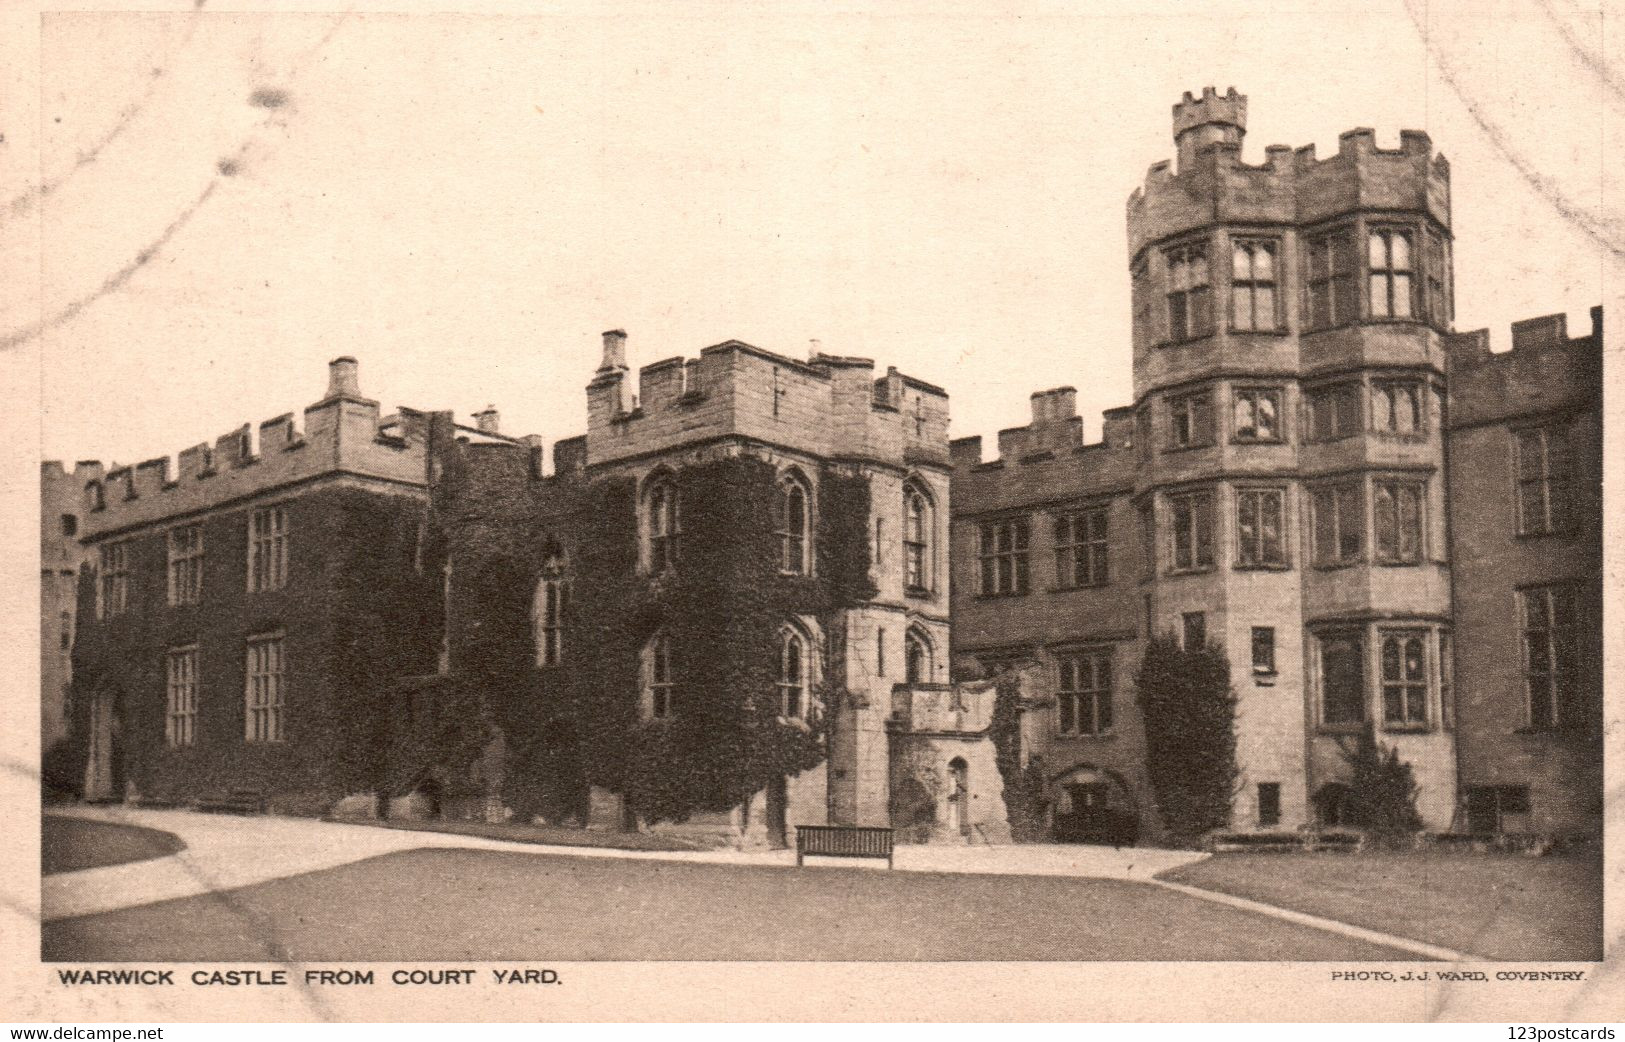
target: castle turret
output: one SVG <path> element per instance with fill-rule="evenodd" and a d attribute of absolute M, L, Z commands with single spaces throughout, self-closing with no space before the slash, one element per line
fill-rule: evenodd
<path fill-rule="evenodd" d="M 1128 204 L 1137 457 L 1134 500 L 1149 541 L 1143 599 L 1148 630 L 1229 647 L 1239 705 L 1238 753 L 1245 781 L 1234 808 L 1236 820 L 1337 821 L 1346 772 L 1338 739 L 1369 724 L 1409 760 L 1424 791 L 1420 809 L 1429 825 L 1448 826 L 1455 798 L 1447 688 L 1435 665 L 1449 648 L 1449 562 L 1444 527 L 1443 363 L 1451 316 L 1449 174 L 1424 132 L 1400 131 L 1396 148 L 1379 147 L 1375 131 L 1361 127 L 1341 134 L 1337 154 L 1318 160 L 1312 150 L 1270 146 L 1257 166 L 1241 158 L 1248 98 L 1208 87 L 1171 108 L 1178 164 L 1157 163 Z M 1307 741 L 1280 741 L 1308 723 Z"/>
<path fill-rule="evenodd" d="M 1188 91 L 1172 109 L 1174 136 L 1177 148 L 1178 172 L 1183 173 L 1191 169 L 1196 155 L 1202 148 L 1215 143 L 1223 143 L 1240 147 L 1245 133 L 1247 105 L 1247 97 L 1237 93 L 1234 87 L 1230 87 L 1225 95 L 1219 95 L 1213 87 L 1205 87 L 1200 98 L 1196 98 Z"/>

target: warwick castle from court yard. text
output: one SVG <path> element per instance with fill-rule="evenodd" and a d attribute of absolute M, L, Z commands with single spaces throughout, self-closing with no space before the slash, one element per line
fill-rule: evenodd
<path fill-rule="evenodd" d="M 1100 443 L 1084 445 L 1073 387 L 1034 393 L 1030 424 L 998 433 L 996 454 L 974 436 L 949 441 L 949 391 L 858 356 L 778 354 L 735 340 L 631 368 L 625 332 L 604 333 L 601 365 L 586 377 L 586 433 L 551 445 L 504 432 L 493 408 L 462 424 L 449 411 L 379 410 L 351 357 L 335 359 L 317 403 L 181 452 L 132 466 L 42 465 L 42 709 L 47 782 L 91 799 L 193 805 L 247 800 L 278 813 L 513 820 L 675 830 L 728 843 L 783 845 L 796 825 L 880 825 L 922 842 L 1002 842 L 1037 836 L 1156 841 L 1164 832 L 1135 676 L 1153 637 L 1222 650 L 1229 662 L 1237 766 L 1227 828 L 1238 833 L 1362 827 L 1348 747 L 1363 732 L 1410 767 L 1421 828 L 1437 834 L 1587 836 L 1602 829 L 1601 308 L 1572 336 L 1561 313 L 1514 323 L 1510 350 L 1491 352 L 1486 331 L 1455 333 L 1450 167 L 1423 132 L 1403 131 L 1391 150 L 1363 128 L 1342 134 L 1336 155 L 1272 145 L 1258 166 L 1241 159 L 1248 99 L 1208 89 L 1173 106 L 1174 160 L 1155 164 L 1127 201 L 1133 399 L 1105 413 Z"/>

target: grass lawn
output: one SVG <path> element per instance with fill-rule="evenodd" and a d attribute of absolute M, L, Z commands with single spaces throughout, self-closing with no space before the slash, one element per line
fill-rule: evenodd
<path fill-rule="evenodd" d="M 186 845 L 171 833 L 141 827 L 46 815 L 42 819 L 41 835 L 42 875 L 48 875 L 147 860 L 175 854 Z"/>
<path fill-rule="evenodd" d="M 1415 960 L 1396 950 L 1221 906 L 1153 886 L 1111 880 L 926 873 L 837 867 L 800 869 L 496 851 L 418 849 L 243 888 L 44 923 L 41 950 L 46 961 L 452 961 L 600 960 L 765 961 L 1331 960 Z"/>
<path fill-rule="evenodd" d="M 1229 853 L 1161 874 L 1164 879 L 1260 901 L 1497 960 L 1540 961 L 1599 961 L 1602 957 L 1602 864 L 1600 850 L 1542 857 L 1449 851 L 1342 853 Z"/>

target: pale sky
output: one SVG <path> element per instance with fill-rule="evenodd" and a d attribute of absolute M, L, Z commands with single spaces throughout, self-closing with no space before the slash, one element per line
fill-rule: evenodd
<path fill-rule="evenodd" d="M 1118 4 L 1109 15 L 1044 5 L 596 5 L 540 16 L 242 15 L 177 3 L 172 14 L 55 14 L 42 21 L 39 111 L 0 129 L 0 244 L 12 271 L 38 269 L 39 291 L 0 298 L 0 339 L 41 356 L 42 455 L 138 462 L 310 404 L 323 394 L 329 358 L 356 355 L 364 391 L 385 407 L 501 409 L 508 434 L 578 435 L 602 329 L 626 327 L 633 367 L 735 338 L 799 358 L 816 337 L 828 353 L 864 355 L 949 389 L 955 437 L 1026 423 L 1030 392 L 1071 383 L 1093 441 L 1102 410 L 1131 400 L 1124 203 L 1150 164 L 1171 157 L 1170 107 L 1185 90 L 1233 86 L 1250 97 L 1246 161 L 1276 142 L 1334 153 L 1339 132 L 1367 125 L 1391 148 L 1402 128 L 1425 129 L 1452 164 L 1458 329 L 1490 327 L 1500 348 L 1511 320 L 1562 310 L 1582 333 L 1625 246 L 1625 215 L 1603 192 L 1603 158 L 1625 111 L 1625 68 L 1588 0 L 1488 0 L 1472 3 L 1202 4 L 1202 16 Z"/>

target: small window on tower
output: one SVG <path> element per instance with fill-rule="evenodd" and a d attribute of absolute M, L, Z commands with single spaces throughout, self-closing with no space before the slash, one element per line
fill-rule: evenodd
<path fill-rule="evenodd" d="M 1275 632 L 1273 627 L 1252 627 L 1252 668 L 1255 675 L 1272 675 L 1276 674 Z"/>
<path fill-rule="evenodd" d="M 1201 392 L 1169 398 L 1170 434 L 1170 448 L 1178 449 L 1204 446 L 1213 444 L 1213 399 L 1209 392 Z"/>
<path fill-rule="evenodd" d="M 1238 240 L 1233 244 L 1231 324 L 1235 331 L 1274 331 L 1278 325 L 1275 260 L 1279 244 L 1273 240 Z"/>
<path fill-rule="evenodd" d="M 1260 827 L 1271 827 L 1279 824 L 1281 815 L 1280 804 L 1280 784 L 1275 782 L 1260 782 L 1258 786 L 1258 823 Z"/>
<path fill-rule="evenodd" d="M 1174 249 L 1167 252 L 1168 280 L 1167 302 L 1169 321 L 1169 340 L 1176 342 L 1207 336 L 1214 330 L 1209 285 L 1208 259 L 1205 245 L 1197 244 Z"/>

